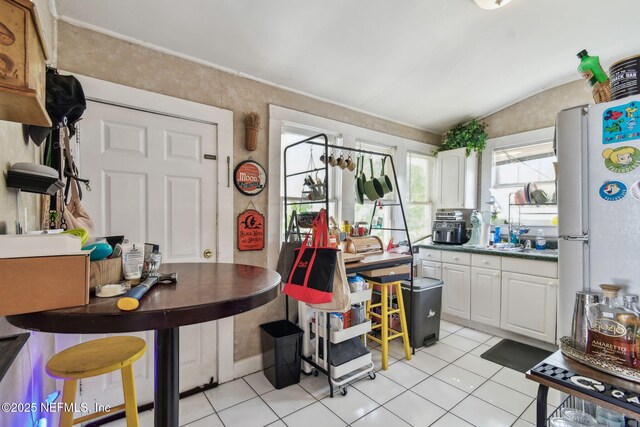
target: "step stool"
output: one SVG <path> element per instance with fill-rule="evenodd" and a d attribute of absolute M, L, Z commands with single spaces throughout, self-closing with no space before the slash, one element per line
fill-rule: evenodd
<path fill-rule="evenodd" d="M 370 300 L 367 301 L 366 312 L 367 319 L 375 318 L 379 322 L 371 327 L 372 331 L 377 329 L 381 330 L 380 339 L 370 334 L 367 335 L 368 338 L 382 345 L 382 370 L 388 370 L 388 348 L 390 340 L 402 337 L 406 360 L 411 360 L 411 351 L 409 343 L 408 332 L 401 286 L 401 281 L 397 281 L 382 283 L 368 278 L 371 287 L 374 285 L 379 286 L 381 293 L 381 299 L 380 303 L 372 304 Z M 397 331 L 389 326 L 389 316 L 397 313 L 402 331 Z M 393 310 L 389 305 L 390 296 L 395 292 L 398 308 Z M 381 307 L 381 313 L 374 312 L 373 309 Z M 388 291 L 391 287 L 391 293 Z"/>

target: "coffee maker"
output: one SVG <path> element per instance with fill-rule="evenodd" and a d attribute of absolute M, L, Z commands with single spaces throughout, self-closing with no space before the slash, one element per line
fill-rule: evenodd
<path fill-rule="evenodd" d="M 433 223 L 432 232 L 432 239 L 433 243 L 457 245 L 462 245 L 468 241 L 466 226 L 466 222 L 461 211 L 454 211 L 452 212 L 436 212 L 436 219 Z"/>

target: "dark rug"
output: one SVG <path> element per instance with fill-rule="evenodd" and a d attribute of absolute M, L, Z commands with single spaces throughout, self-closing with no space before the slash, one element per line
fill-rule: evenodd
<path fill-rule="evenodd" d="M 504 339 L 481 355 L 482 358 L 501 365 L 515 370 L 524 373 L 552 354 L 552 352 L 542 349 L 507 339 Z"/>

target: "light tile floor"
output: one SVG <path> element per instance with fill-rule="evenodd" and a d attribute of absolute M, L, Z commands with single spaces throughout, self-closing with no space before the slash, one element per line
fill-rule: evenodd
<path fill-rule="evenodd" d="M 401 343 L 397 340 L 390 344 L 389 370 L 381 371 L 380 353 L 377 345 L 372 345 L 372 354 L 377 371 L 377 379 L 364 378 L 349 386 L 347 396 L 342 396 L 337 390 L 333 398 L 328 397 L 329 389 L 325 375 L 303 377 L 300 384 L 276 391 L 260 371 L 180 401 L 180 425 L 191 427 L 280 427 L 386 426 L 479 427 L 532 427 L 535 423 L 535 399 L 538 384 L 526 379 L 524 374 L 482 359 L 480 355 L 502 339 L 442 320 L 440 342 L 417 351 L 410 361 L 405 360 Z M 552 412 L 566 396 L 550 389 L 548 412 Z M 140 413 L 141 426 L 153 426 L 153 412 Z M 122 420 L 107 425 L 113 427 L 125 426 Z"/>

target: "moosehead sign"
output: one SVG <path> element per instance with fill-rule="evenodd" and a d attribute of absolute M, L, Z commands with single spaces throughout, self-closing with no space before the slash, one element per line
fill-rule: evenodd
<path fill-rule="evenodd" d="M 267 178 L 264 168 L 258 163 L 251 159 L 241 162 L 234 168 L 234 185 L 242 194 L 251 196 L 256 195 L 263 191 L 266 185 Z"/>

